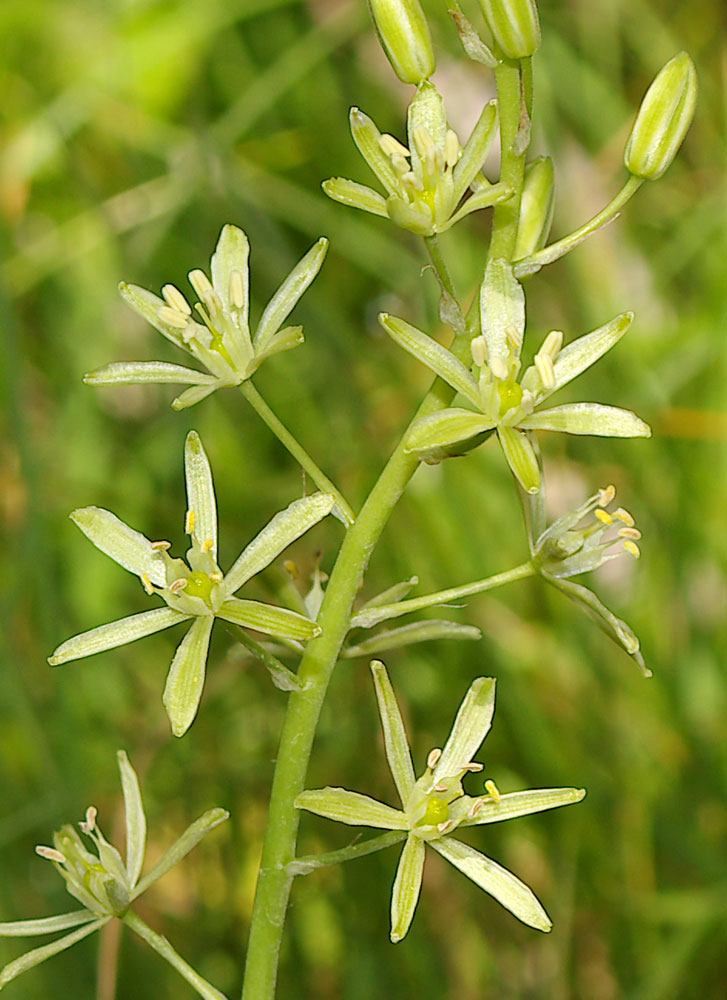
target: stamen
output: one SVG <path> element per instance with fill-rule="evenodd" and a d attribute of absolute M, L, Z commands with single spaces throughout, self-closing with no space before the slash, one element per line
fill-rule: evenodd
<path fill-rule="evenodd" d="M 424 186 L 422 182 L 413 171 L 410 170 L 403 174 L 401 179 L 403 184 L 420 191 L 424 190 Z"/>
<path fill-rule="evenodd" d="M 437 825 L 437 829 L 439 833 L 443 835 L 452 831 L 457 825 L 455 821 L 451 819 L 449 819 Z"/>
<path fill-rule="evenodd" d="M 642 533 L 634 527 L 624 527 L 619 530 L 618 534 L 620 537 L 634 540 L 638 540 L 642 537 Z"/>
<path fill-rule="evenodd" d="M 162 288 L 162 295 L 170 308 L 182 314 L 191 315 L 191 308 L 186 299 L 179 289 L 172 284 L 165 284 Z"/>
<path fill-rule="evenodd" d="M 229 282 L 229 287 L 228 292 L 231 303 L 235 308 L 240 309 L 244 308 L 245 304 L 244 285 L 242 274 L 239 270 L 235 269 L 230 271 Z"/>
<path fill-rule="evenodd" d="M 447 132 L 445 139 L 444 152 L 446 165 L 451 168 L 455 166 L 461 155 L 461 149 L 458 137 L 454 131 L 450 129 Z"/>
<path fill-rule="evenodd" d="M 614 498 L 616 494 L 616 488 L 612 485 L 610 485 L 605 488 L 599 489 L 599 496 L 598 505 L 603 508 L 607 506 Z"/>
<path fill-rule="evenodd" d="M 438 793 L 444 793 L 448 791 L 448 785 L 441 782 L 433 786 L 433 790 Z"/>
<path fill-rule="evenodd" d="M 186 534 L 192 535 L 194 533 L 196 522 L 196 515 L 195 511 L 190 509 L 186 513 L 184 530 Z"/>
<path fill-rule="evenodd" d="M 164 540 L 159 540 L 161 541 L 152 542 L 151 546 L 154 551 L 165 551 L 171 548 L 171 542 Z"/>
<path fill-rule="evenodd" d="M 217 316 L 223 312 L 223 306 L 221 298 L 214 289 L 209 289 L 203 294 L 202 298 L 210 313 Z"/>
<path fill-rule="evenodd" d="M 624 523 L 629 527 L 634 527 L 635 522 L 630 513 L 620 506 L 614 513 L 613 516 Z"/>
<path fill-rule="evenodd" d="M 534 358 L 534 362 L 539 376 L 544 387 L 548 389 L 553 389 L 556 383 L 553 361 L 550 355 L 538 353 Z"/>
<path fill-rule="evenodd" d="M 285 560 L 283 566 L 286 571 L 294 580 L 299 577 L 299 573 L 298 568 L 294 561 L 290 560 Z"/>
<path fill-rule="evenodd" d="M 199 297 L 203 299 L 206 294 L 214 290 L 205 273 L 201 269 L 196 269 L 189 272 L 188 278 L 190 283 Z"/>
<path fill-rule="evenodd" d="M 554 362 L 562 347 L 564 336 L 563 331 L 553 330 L 548 333 L 540 349 L 540 354 L 548 354 Z"/>
<path fill-rule="evenodd" d="M 609 526 L 613 524 L 613 518 L 606 510 L 602 509 L 596 509 L 594 512 L 596 517 L 599 521 L 605 525 Z"/>
<path fill-rule="evenodd" d="M 484 769 L 484 765 L 480 763 L 476 762 L 471 762 L 463 766 L 463 771 L 468 772 L 476 773 L 481 771 Z"/>
<path fill-rule="evenodd" d="M 187 584 L 187 578 L 179 578 L 171 584 L 169 589 L 175 594 L 186 588 Z"/>
<path fill-rule="evenodd" d="M 89 806 L 86 811 L 85 817 L 85 821 L 80 822 L 79 825 L 81 829 L 84 833 L 89 834 L 93 831 L 96 825 L 97 810 L 94 806 Z"/>
<path fill-rule="evenodd" d="M 511 324 L 506 327 L 505 332 L 507 339 L 518 349 L 522 347 L 523 341 L 523 331 L 519 330 L 515 325 Z"/>
<path fill-rule="evenodd" d="M 625 540 L 623 543 L 625 550 L 636 559 L 640 558 L 640 551 L 637 545 L 633 541 L 629 540 Z"/>
<path fill-rule="evenodd" d="M 168 306 L 162 306 L 157 310 L 157 315 L 160 320 L 170 326 L 180 329 L 185 329 L 189 321 L 189 316 L 175 309 Z"/>
<path fill-rule="evenodd" d="M 486 362 L 488 355 L 487 343 L 484 337 L 480 335 L 471 341 L 471 350 L 473 361 L 478 367 L 482 367 Z"/>
<path fill-rule="evenodd" d="M 501 356 L 493 356 L 489 361 L 489 366 L 493 376 L 499 379 L 506 379 L 508 372 L 506 362 Z"/>
<path fill-rule="evenodd" d="M 501 794 L 494 781 L 492 780 L 487 780 L 485 783 L 485 787 L 488 793 L 495 802 L 498 803 L 501 801 Z"/>
<path fill-rule="evenodd" d="M 442 755 L 442 750 L 439 748 L 433 748 L 430 752 L 427 758 L 427 768 L 434 769 Z"/>
<path fill-rule="evenodd" d="M 213 539 L 208 539 L 202 544 L 201 548 L 202 552 L 207 553 L 213 550 L 215 544 Z"/>
<path fill-rule="evenodd" d="M 397 173 L 404 175 L 410 172 L 410 165 L 408 160 L 403 156 L 397 154 L 392 156 L 391 159 L 392 165 Z"/>
<path fill-rule="evenodd" d="M 469 815 L 473 818 L 477 816 L 482 809 L 484 805 L 484 801 L 482 798 L 478 798 L 473 801 L 469 811 Z"/>
<path fill-rule="evenodd" d="M 61 852 L 54 848 L 43 845 L 37 845 L 35 848 L 36 853 L 41 857 L 48 860 L 56 862 L 60 864 L 65 864 L 67 860 L 65 856 Z"/>
<path fill-rule="evenodd" d="M 154 588 L 151 581 L 149 577 L 146 573 L 142 573 L 140 576 L 141 581 L 146 592 L 146 593 L 150 595 L 154 593 Z"/>
<path fill-rule="evenodd" d="M 214 583 L 220 583 L 224 578 L 222 572 L 217 572 L 208 574 L 210 580 Z"/>
<path fill-rule="evenodd" d="M 390 134 L 385 133 L 380 136 L 379 141 L 380 146 L 384 153 L 390 157 L 399 156 L 406 158 L 410 157 L 410 150 Z"/>
<path fill-rule="evenodd" d="M 424 158 L 428 155 L 430 155 L 432 151 L 436 151 L 436 146 L 434 140 L 426 127 L 419 126 L 413 130 L 412 137 L 420 157 Z"/>

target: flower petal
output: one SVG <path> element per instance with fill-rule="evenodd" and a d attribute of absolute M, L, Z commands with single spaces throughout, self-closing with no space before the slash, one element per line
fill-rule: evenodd
<path fill-rule="evenodd" d="M 139 878 L 144 861 L 146 841 L 146 821 L 138 778 L 128 759 L 125 751 L 121 750 L 116 753 L 120 772 L 125 810 L 126 842 L 126 868 L 130 887 L 133 888 Z"/>
<path fill-rule="evenodd" d="M 164 854 L 149 872 L 140 880 L 133 893 L 132 899 L 137 898 L 152 884 L 178 863 L 210 832 L 229 818 L 229 813 L 221 808 L 214 808 L 207 811 L 187 828 L 187 829 Z"/>
<path fill-rule="evenodd" d="M 385 188 L 389 194 L 393 194 L 399 189 L 400 183 L 391 161 L 383 151 L 380 144 L 381 134 L 371 119 L 357 108 L 353 107 L 350 111 L 349 118 L 352 136 L 358 149 L 370 168 Z"/>
<path fill-rule="evenodd" d="M 383 217 L 388 217 L 386 206 L 386 201 L 381 194 L 366 186 L 346 178 L 336 177 L 323 182 L 322 187 L 325 194 L 333 200 L 348 206 L 356 208 Z"/>
<path fill-rule="evenodd" d="M 545 932 L 551 930 L 552 922 L 532 891 L 513 874 L 471 847 L 452 837 L 446 837 L 429 842 L 433 848 L 485 891 L 491 895 L 525 924 Z"/>
<path fill-rule="evenodd" d="M 127 570 L 138 576 L 146 575 L 153 584 L 162 587 L 166 585 L 164 562 L 160 553 L 153 548 L 150 540 L 127 525 L 110 511 L 93 506 L 76 509 L 70 515 L 72 520 L 95 546 Z"/>
<path fill-rule="evenodd" d="M 384 664 L 379 661 L 372 661 L 371 666 L 384 736 L 385 750 L 390 769 L 403 806 L 405 806 L 414 788 L 416 780 L 410 750 L 404 725 L 398 704 Z"/>
<path fill-rule="evenodd" d="M 225 311 L 232 313 L 233 307 L 230 294 L 231 274 L 238 271 L 242 287 L 242 305 L 234 308 L 234 312 L 239 318 L 246 329 L 248 325 L 249 303 L 249 241 L 243 230 L 231 224 L 225 224 L 222 229 L 214 252 L 211 258 L 211 271 L 213 287 L 222 301 Z"/>
<path fill-rule="evenodd" d="M 477 407 L 481 407 L 481 400 L 477 384 L 468 370 L 452 353 L 430 337 L 402 319 L 382 313 L 378 316 L 380 323 L 391 337 L 401 346 L 467 398 Z"/>
<path fill-rule="evenodd" d="M 592 365 L 618 342 L 628 329 L 633 319 L 633 313 L 627 312 L 616 317 L 608 323 L 566 345 L 554 361 L 555 385 L 548 393 L 549 395 L 568 383 Z"/>
<path fill-rule="evenodd" d="M 462 154 L 454 169 L 454 203 L 457 204 L 463 196 L 476 176 L 481 171 L 495 137 L 497 121 L 497 105 L 495 101 L 490 101 L 483 110 L 480 117 L 462 150 Z"/>
<path fill-rule="evenodd" d="M 184 457 L 186 486 L 189 512 L 194 512 L 194 535 L 201 547 L 212 541 L 212 548 L 207 548 L 216 562 L 217 556 L 217 507 L 210 463 L 198 434 L 194 431 L 190 431 L 186 439 Z"/>
<path fill-rule="evenodd" d="M 549 789 L 526 790 L 518 792 L 502 794 L 497 802 L 488 797 L 480 799 L 462 797 L 455 804 L 463 813 L 469 812 L 477 801 L 482 803 L 475 816 L 466 816 L 460 820 L 459 825 L 464 826 L 489 824 L 579 802 L 585 797 L 585 789 L 571 788 L 553 788 Z"/>
<path fill-rule="evenodd" d="M 449 736 L 441 755 L 433 772 L 433 783 L 459 774 L 467 764 L 471 762 L 490 728 L 495 705 L 495 678 L 479 677 L 470 686 L 460 706 Z"/>
<path fill-rule="evenodd" d="M 278 331 L 305 291 L 316 277 L 324 261 L 329 243 L 327 239 L 322 236 L 296 265 L 277 290 L 266 307 L 259 322 L 254 338 L 256 352 L 267 347 L 271 339 Z"/>
<path fill-rule="evenodd" d="M 20 937 L 40 935 L 58 932 L 82 924 L 88 923 L 97 919 L 97 915 L 86 909 L 66 913 L 45 918 L 0 923 L 0 937 Z"/>
<path fill-rule="evenodd" d="M 178 365 L 157 361 L 150 362 L 118 362 L 105 365 L 83 376 L 83 383 L 93 385 L 121 385 L 155 383 L 210 385 L 218 381 L 215 376 Z"/>
<path fill-rule="evenodd" d="M 225 382 L 215 377 L 213 382 L 202 385 L 196 385 L 184 391 L 172 401 L 172 408 L 176 411 L 180 411 L 194 405 L 213 393 L 217 389 L 224 385 L 233 384 Z"/>
<path fill-rule="evenodd" d="M 540 410 L 521 420 L 519 425 L 523 428 L 566 432 L 575 434 L 617 437 L 651 437 L 651 428 L 633 412 L 619 408 L 596 403 L 583 402 L 563 405 L 545 410 Z"/>
<path fill-rule="evenodd" d="M 492 258 L 486 268 L 480 296 L 480 307 L 482 334 L 487 342 L 489 368 L 497 378 L 506 378 L 508 370 L 507 363 L 512 351 L 511 344 L 522 344 L 525 325 L 525 299 L 521 283 L 514 277 L 512 263 L 501 258 Z"/>
<path fill-rule="evenodd" d="M 481 638 L 482 634 L 479 628 L 440 619 L 427 619 L 403 626 L 384 630 L 372 637 L 344 648 L 341 655 L 346 658 L 369 656 L 390 650 L 422 642 L 440 639 L 460 639 L 477 640 Z"/>
<path fill-rule="evenodd" d="M 252 577 L 270 564 L 287 547 L 310 528 L 332 511 L 336 501 L 334 494 L 318 493 L 312 496 L 296 500 L 273 518 L 243 551 L 225 577 L 221 587 L 225 594 L 231 595 Z"/>
<path fill-rule="evenodd" d="M 508 463 L 513 473 L 524 490 L 529 494 L 536 494 L 540 488 L 540 472 L 536 455 L 526 435 L 511 427 L 505 426 L 498 426 L 498 436 Z"/>
<path fill-rule="evenodd" d="M 73 637 L 61 644 L 48 659 L 51 666 L 55 666 L 129 643 L 189 619 L 190 616 L 166 607 L 152 610 L 118 620 L 98 627 Z"/>
<path fill-rule="evenodd" d="M 390 938 L 393 943 L 397 943 L 404 938 L 411 924 L 420 894 L 425 856 L 425 844 L 419 837 L 409 836 L 402 851 L 392 892 L 391 909 L 391 927 Z"/>
<path fill-rule="evenodd" d="M 180 737 L 188 730 L 197 712 L 204 683 L 207 657 L 211 632 L 214 618 L 210 615 L 197 617 L 176 651 L 169 671 L 163 696 L 163 702 L 170 720 L 173 734 Z"/>
<path fill-rule="evenodd" d="M 217 615 L 221 618 L 240 626 L 284 638 L 299 640 L 307 640 L 321 633 L 321 627 L 303 615 L 291 610 L 253 601 L 230 598 L 223 603 Z"/>
<path fill-rule="evenodd" d="M 400 830 L 408 830 L 408 821 L 406 815 L 400 810 L 395 809 L 365 795 L 341 788 L 330 786 L 320 789 L 302 791 L 295 800 L 295 806 L 332 820 L 350 825 L 359 825 L 377 828 Z"/>
<path fill-rule="evenodd" d="M 472 438 L 494 428 L 495 422 L 484 415 L 460 408 L 448 408 L 419 419 L 413 426 L 407 435 L 404 448 L 408 453 L 436 452 L 440 449 L 467 442 Z"/>
<path fill-rule="evenodd" d="M 74 931 L 70 934 L 38 948 L 31 950 L 5 966 L 0 972 L 0 990 L 16 977 L 73 945 L 102 927 L 113 918 L 105 916 Z"/>
<path fill-rule="evenodd" d="M 138 286 L 121 282 L 118 287 L 120 293 L 125 302 L 171 342 L 185 351 L 189 351 L 180 329 L 165 322 L 159 318 L 159 310 L 167 305 L 163 299 L 151 292 Z M 190 319 L 191 324 L 198 326 L 194 321 Z"/>

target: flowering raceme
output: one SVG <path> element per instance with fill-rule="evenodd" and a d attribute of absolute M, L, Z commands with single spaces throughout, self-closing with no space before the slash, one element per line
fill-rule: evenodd
<path fill-rule="evenodd" d="M 359 793 L 332 787 L 302 792 L 295 801 L 298 807 L 345 824 L 408 832 L 394 882 L 391 905 L 391 940 L 398 943 L 409 929 L 420 894 L 426 843 L 525 923 L 542 931 L 550 931 L 552 923 L 532 891 L 505 868 L 452 835 L 456 828 L 493 823 L 581 801 L 586 790 L 574 788 L 543 789 L 501 794 L 492 780 L 485 783 L 486 795 L 472 798 L 464 793 L 462 781 L 466 773 L 482 771 L 482 765 L 471 760 L 490 729 L 495 704 L 495 679 L 480 677 L 472 683 L 461 705 L 444 748 L 430 751 L 425 772 L 417 781 L 401 714 L 384 664 L 375 660 L 371 665 L 384 735 L 386 755 L 403 808 L 398 810 Z"/>
<path fill-rule="evenodd" d="M 170 542 L 153 542 L 124 523 L 109 511 L 92 506 L 74 511 L 71 518 L 95 546 L 129 571 L 139 576 L 146 593 L 160 596 L 168 606 L 127 617 L 76 636 L 61 644 L 48 660 L 53 666 L 125 644 L 192 618 L 193 623 L 175 653 L 167 679 L 163 700 L 175 735 L 183 736 L 195 717 L 203 689 L 208 648 L 215 618 L 274 636 L 303 641 L 320 633 L 319 625 L 297 612 L 233 596 L 245 583 L 271 563 L 292 542 L 333 510 L 335 496 L 320 493 L 295 501 L 276 515 L 244 550 L 224 576 L 217 563 L 217 509 L 210 465 L 199 436 L 193 430 L 187 437 L 185 448 L 185 471 L 188 505 L 184 527 L 192 542 L 184 560 L 169 556 Z"/>
<path fill-rule="evenodd" d="M 319 271 L 327 251 L 328 241 L 322 237 L 292 270 L 265 308 L 253 335 L 249 330 L 249 244 L 246 234 L 238 226 L 224 225 L 210 263 L 212 282 L 200 268 L 190 272 L 189 280 L 199 300 L 194 306 L 203 323 L 197 322 L 186 298 L 176 286 L 167 283 L 162 290 L 163 299 L 138 286 L 122 283 L 119 291 L 126 302 L 169 340 L 204 366 L 204 372 L 165 362 L 118 362 L 109 364 L 84 376 L 84 382 L 94 385 L 110 385 L 148 383 L 190 384 L 171 404 L 178 410 L 193 405 L 223 386 L 236 386 L 250 378 L 266 358 L 298 346 L 304 340 L 301 326 L 283 326 L 289 314 Z"/>

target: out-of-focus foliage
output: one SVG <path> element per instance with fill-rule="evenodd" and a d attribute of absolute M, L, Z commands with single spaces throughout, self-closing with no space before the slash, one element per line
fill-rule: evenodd
<path fill-rule="evenodd" d="M 353 502 L 360 502 L 427 383 L 423 370 L 382 335 L 374 318 L 382 307 L 436 331 L 435 288 L 415 237 L 327 201 L 318 184 L 331 175 L 358 176 L 363 168 L 348 134 L 347 109 L 355 103 L 401 139 L 408 88 L 393 77 L 358 0 L 5 0 L 2 6 L 0 201 L 3 271 L 0 304 L 2 599 L 0 717 L 0 920 L 56 913 L 63 891 L 31 847 L 90 803 L 112 809 L 116 748 L 125 747 L 142 778 L 158 854 L 177 829 L 211 804 L 231 810 L 229 828 L 150 892 L 143 916 L 225 992 L 237 991 L 284 694 L 224 636 L 215 638 L 200 718 L 182 741 L 171 740 L 158 693 L 176 636 L 168 634 L 51 671 L 44 660 L 59 640 L 145 602 L 137 582 L 85 544 L 65 515 L 82 504 L 108 506 L 153 538 L 177 516 L 183 435 L 191 426 L 201 432 L 215 469 L 225 559 L 302 489 L 299 471 L 234 390 L 175 415 L 164 387 L 93 390 L 80 384 L 82 373 L 111 360 L 158 358 L 158 336 L 120 303 L 115 288 L 121 278 L 157 289 L 206 259 L 224 222 L 243 225 L 252 243 L 255 311 L 318 235 L 332 239 L 327 265 L 297 312 L 307 331 L 306 347 L 267 364 L 256 383 Z M 552 508 L 558 511 L 612 481 L 644 531 L 641 562 L 618 560 L 596 583 L 604 596 L 635 628 L 655 677 L 649 681 L 571 605 L 535 580 L 475 599 L 454 616 L 483 628 L 483 641 L 393 651 L 386 661 L 409 720 L 418 762 L 439 742 L 473 675 L 498 676 L 498 725 L 487 745 L 487 772 L 503 791 L 542 785 L 586 785 L 590 793 L 579 809 L 476 831 L 478 846 L 534 886 L 556 924 L 549 937 L 537 936 L 432 857 L 412 933 L 396 948 L 387 941 L 388 897 L 396 850 L 300 879 L 294 890 L 280 984 L 280 1000 L 386 997 L 689 1000 L 720 996 L 727 972 L 724 634 L 725 360 L 723 139 L 719 110 L 721 4 L 714 0 L 542 0 L 535 155 L 552 154 L 556 175 L 556 238 L 598 210 L 622 182 L 621 155 L 636 107 L 654 73 L 676 50 L 687 49 L 698 67 L 700 96 L 696 119 L 676 162 L 660 182 L 647 185 L 614 225 L 528 282 L 530 330 L 536 343 L 554 326 L 573 336 L 633 308 L 637 319 L 623 343 L 587 378 L 592 398 L 614 400 L 641 413 L 656 430 L 652 441 L 574 440 L 548 434 L 543 441 Z M 525 539 L 513 486 L 494 443 L 467 457 L 419 471 L 373 559 L 366 594 L 417 573 L 423 592 L 483 577 L 525 558 Z M 373 691 L 366 663 L 343 661 L 335 676 L 315 747 L 309 785 L 342 784 L 385 798 L 392 793 L 382 759 Z M 441 87 L 452 124 L 464 135 L 493 87 L 486 69 L 464 60 L 443 6 L 429 2 Z M 97 938 L 13 983 L 14 998 L 94 995 Z M 176 974 L 126 940 L 121 947 L 118 997 L 180 997 Z M 474 216 L 442 239 L 460 288 L 473 290 L 481 271 L 488 221 Z M 330 567 L 341 531 L 331 522 L 291 550 L 301 572 Z M 302 851 L 342 847 L 347 833 L 323 820 L 304 818 Z M 115 940 L 101 942 L 98 1000 L 110 1000 Z M 274 597 L 282 579 L 270 572 L 254 597 Z M 0 965 L 20 952 L 16 942 L 0 940 Z"/>

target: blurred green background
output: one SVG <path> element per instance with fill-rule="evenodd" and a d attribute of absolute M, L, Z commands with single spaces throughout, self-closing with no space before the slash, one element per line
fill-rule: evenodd
<path fill-rule="evenodd" d="M 190 426 L 200 431 L 216 473 L 224 567 L 268 518 L 302 491 L 299 471 L 237 393 L 222 393 L 179 415 L 165 387 L 91 390 L 80 383 L 83 372 L 113 359 L 184 359 L 119 301 L 115 287 L 121 278 L 155 289 L 206 263 L 223 222 L 244 226 L 252 242 L 252 309 L 258 313 L 289 268 L 321 233 L 332 241 L 326 267 L 297 310 L 307 345 L 266 364 L 255 383 L 355 504 L 360 503 L 428 382 L 425 372 L 382 334 L 374 317 L 383 307 L 437 332 L 435 287 L 417 240 L 383 222 L 326 201 L 319 181 L 337 173 L 370 182 L 347 131 L 347 109 L 356 103 L 399 138 L 409 89 L 396 81 L 379 50 L 360 0 L 7 0 L 0 6 L 1 76 L 0 224 L 2 228 L 0 502 L 2 506 L 0 745 L 0 920 L 31 918 L 73 908 L 57 876 L 32 850 L 94 802 L 106 834 L 122 838 L 115 750 L 124 746 L 144 781 L 152 860 L 205 808 L 222 804 L 233 818 L 145 897 L 140 913 L 228 996 L 237 995 L 272 769 L 285 698 L 220 629 L 214 641 L 201 715 L 186 738 L 173 742 L 159 698 L 177 636 L 168 633 L 51 671 L 44 659 L 68 635 L 150 606 L 135 580 L 93 549 L 66 518 L 77 505 L 106 505 L 147 534 L 183 544 L 182 438 Z M 278 988 L 281 1000 L 548 998 L 661 1000 L 722 997 L 727 975 L 725 576 L 725 237 L 722 4 L 717 0 L 554 0 L 540 3 L 544 40 L 536 65 L 538 123 L 532 152 L 554 155 L 558 190 L 554 235 L 564 234 L 600 208 L 622 183 L 621 153 L 636 106 L 655 71 L 684 47 L 697 63 L 701 89 L 697 117 L 677 161 L 662 181 L 645 187 L 616 224 L 528 283 L 529 325 L 534 340 L 555 326 L 573 337 L 630 308 L 637 316 L 628 337 L 578 384 L 577 395 L 633 408 L 655 427 L 652 441 L 577 440 L 551 434 L 542 441 L 553 507 L 559 510 L 612 481 L 643 532 L 642 561 L 618 560 L 590 584 L 636 629 L 655 678 L 649 681 L 576 607 L 532 580 L 474 600 L 445 616 L 481 626 L 480 643 L 434 643 L 385 657 L 412 731 L 417 766 L 443 740 L 469 680 L 482 672 L 498 676 L 498 711 L 481 758 L 502 790 L 564 784 L 585 785 L 589 795 L 579 807 L 476 831 L 471 842 L 519 874 L 541 897 L 556 925 L 548 937 L 529 930 L 437 857 L 429 857 L 418 915 L 405 942 L 388 944 L 388 899 L 398 854 L 394 849 L 296 881 Z M 421 592 L 476 579 L 523 561 L 525 542 L 517 499 L 498 449 L 491 443 L 467 458 L 418 472 L 373 558 L 365 595 L 417 573 Z M 309 784 L 343 784 L 394 802 L 366 663 L 343 661 L 334 678 L 316 742 Z M 12 984 L 8 997 L 113 997 L 114 934 L 92 938 Z M 465 134 L 493 87 L 487 71 L 463 59 L 444 5 L 428 1 L 440 61 L 435 77 L 459 135 Z M 138 1000 L 193 994 L 145 945 L 121 940 L 117 997 Z M 481 271 L 489 221 L 481 212 L 443 241 L 460 288 L 471 295 Z M 329 570 L 342 532 L 331 520 L 290 550 L 304 577 L 316 563 Z M 301 851 L 332 849 L 350 842 L 350 830 L 305 816 Z M 247 595 L 274 597 L 281 578 L 270 572 Z M 0 939 L 0 966 L 22 952 L 24 942 Z"/>

